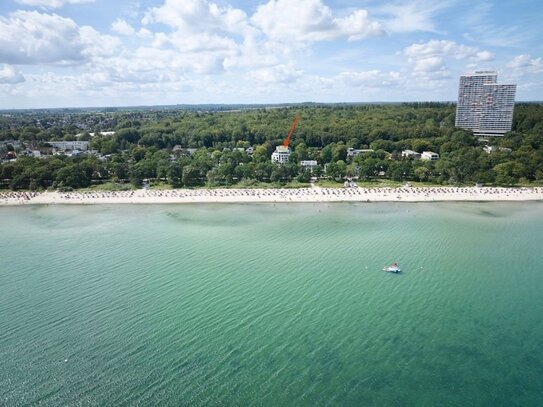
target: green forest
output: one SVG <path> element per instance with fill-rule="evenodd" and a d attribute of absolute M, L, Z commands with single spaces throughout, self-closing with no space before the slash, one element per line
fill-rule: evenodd
<path fill-rule="evenodd" d="M 347 178 L 369 183 L 385 180 L 446 185 L 543 185 L 543 105 L 536 103 L 520 103 L 515 106 L 512 131 L 501 137 L 479 140 L 471 132 L 454 127 L 455 105 L 451 103 L 407 103 L 375 105 L 324 105 L 308 104 L 284 106 L 207 109 L 186 108 L 63 110 L 0 112 L 0 187 L 12 190 L 58 188 L 73 189 L 107 185 L 138 187 L 146 180 L 156 185 L 178 187 L 282 186 L 307 185 L 311 179 L 330 184 L 343 182 Z M 49 140 L 88 140 L 94 153 L 75 156 L 47 154 Z M 271 162 L 271 155 L 277 145 L 282 143 L 297 113 L 300 121 L 291 142 L 292 153 L 288 164 L 280 165 Z M 407 149 L 418 151 L 433 151 L 441 156 L 436 162 L 402 158 L 401 151 Z M 300 160 L 316 160 L 319 165 L 310 171 L 300 165 Z M 374 150 L 348 158 L 348 148 Z M 24 156 L 24 150 L 42 150 L 41 157 Z M 100 135 L 99 131 L 115 131 L 114 135 Z M 496 147 L 490 152 L 485 151 L 484 146 Z"/>

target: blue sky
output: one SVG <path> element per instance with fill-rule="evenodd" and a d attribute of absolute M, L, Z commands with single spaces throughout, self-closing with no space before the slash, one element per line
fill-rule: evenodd
<path fill-rule="evenodd" d="M 371 0 L 142 0 L 0 0 L 0 109 L 15 108 L 111 106 L 199 103 L 263 103 L 304 102 L 448 101 L 456 99 L 459 74 L 481 69 L 496 69 L 500 83 L 517 83 L 517 100 L 543 100 L 543 38 L 541 26 L 543 3 L 539 0 L 440 0 L 375 1 Z"/>

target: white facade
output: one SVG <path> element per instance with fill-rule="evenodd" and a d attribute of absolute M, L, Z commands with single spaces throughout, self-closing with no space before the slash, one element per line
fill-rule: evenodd
<path fill-rule="evenodd" d="M 301 167 L 305 170 L 309 169 L 311 171 L 318 165 L 316 160 L 301 160 L 300 163 Z"/>
<path fill-rule="evenodd" d="M 439 154 L 429 151 L 424 151 L 421 155 L 421 160 L 425 160 L 434 161 L 439 159 Z"/>
<path fill-rule="evenodd" d="M 516 85 L 497 84 L 497 72 L 493 71 L 478 71 L 473 74 L 463 75 L 460 78 L 457 109 L 456 110 L 455 126 L 466 129 L 472 130 L 476 135 L 483 136 L 501 136 L 511 130 L 514 105 L 516 90 Z"/>
<path fill-rule="evenodd" d="M 495 85 L 488 85 L 484 86 L 483 102 L 484 104 L 482 118 L 481 116 L 479 131 L 480 135 L 502 135 L 511 130 L 516 90 L 516 85 L 497 84 Z"/>
<path fill-rule="evenodd" d="M 89 142 L 87 141 L 49 141 L 48 144 L 57 149 L 64 150 L 74 150 L 87 151 L 89 146 Z"/>
<path fill-rule="evenodd" d="M 408 158 L 419 159 L 421 158 L 421 154 L 415 151 L 411 150 L 403 150 L 401 156 L 402 154 L 402 158 Z"/>
<path fill-rule="evenodd" d="M 97 134 L 99 134 L 103 136 L 107 136 L 114 135 L 115 133 L 115 131 L 102 131 Z M 92 137 L 95 137 L 96 133 L 94 132 L 88 134 Z M 79 134 L 75 136 L 79 136 L 83 134 L 84 133 L 79 133 Z"/>
<path fill-rule="evenodd" d="M 282 164 L 287 163 L 291 152 L 290 148 L 282 145 L 276 147 L 276 150 L 272 153 L 272 157 L 271 158 L 274 163 Z"/>
<path fill-rule="evenodd" d="M 508 148 L 493 146 L 487 145 L 483 147 L 483 149 L 486 153 L 490 154 L 493 152 L 499 151 L 504 152 L 512 152 L 512 150 Z"/>
<path fill-rule="evenodd" d="M 348 148 L 347 151 L 347 157 L 351 158 L 363 153 L 369 153 L 375 151 L 372 149 L 360 149 Z"/>

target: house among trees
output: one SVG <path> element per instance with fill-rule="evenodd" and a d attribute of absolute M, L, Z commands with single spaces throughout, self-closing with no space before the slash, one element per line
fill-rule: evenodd
<path fill-rule="evenodd" d="M 271 159 L 273 163 L 283 164 L 288 163 L 289 155 L 290 157 L 291 152 L 290 148 L 282 145 L 280 145 L 276 147 L 276 149 L 272 154 Z"/>
<path fill-rule="evenodd" d="M 72 150 L 87 151 L 89 147 L 89 141 L 49 141 L 47 143 L 57 150 L 64 150 L 62 151 Z"/>
<path fill-rule="evenodd" d="M 421 160 L 434 161 L 438 160 L 439 158 L 439 154 L 429 151 L 424 151 L 421 155 Z"/>
<path fill-rule="evenodd" d="M 496 151 L 505 152 L 511 152 L 513 151 L 509 148 L 501 147 L 487 145 L 483 147 L 483 149 L 486 153 L 491 154 L 491 153 Z"/>
<path fill-rule="evenodd" d="M 417 160 L 421 158 L 421 154 L 415 151 L 411 150 L 403 150 L 401 154 L 402 158 L 411 158 L 415 160 Z"/>
<path fill-rule="evenodd" d="M 360 154 L 365 153 L 369 153 L 375 151 L 372 149 L 360 149 L 348 148 L 347 151 L 347 158 L 352 158 Z"/>
<path fill-rule="evenodd" d="M 309 170 L 312 172 L 315 167 L 317 167 L 318 164 L 316 160 L 303 160 L 299 162 L 303 170 Z"/>
<path fill-rule="evenodd" d="M 172 152 L 177 154 L 178 156 L 182 156 L 189 157 L 193 155 L 197 150 L 196 148 L 186 148 L 180 145 L 175 145 L 172 150 Z"/>

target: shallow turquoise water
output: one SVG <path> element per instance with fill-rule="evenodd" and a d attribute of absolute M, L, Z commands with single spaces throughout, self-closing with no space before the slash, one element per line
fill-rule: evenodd
<path fill-rule="evenodd" d="M 43 206 L 0 209 L 0 405 L 257 405 L 272 406 L 359 405 L 534 406 L 543 404 L 543 258 L 543 203 L 482 203 L 402 204 L 169 205 L 165 206 Z M 393 276 L 380 270 L 392 261 L 398 261 L 405 273 Z"/>

